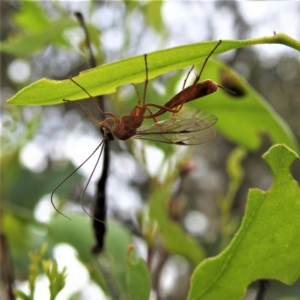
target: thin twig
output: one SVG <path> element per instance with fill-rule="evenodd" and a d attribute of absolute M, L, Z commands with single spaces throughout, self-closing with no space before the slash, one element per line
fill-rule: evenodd
<path fill-rule="evenodd" d="M 8 246 L 6 240 L 5 234 L 1 232 L 0 235 L 0 249 L 1 255 L 0 259 L 1 271 L 1 276 L 3 284 L 4 290 L 3 296 L 4 296 L 6 300 L 15 300 L 15 297 L 13 293 L 13 286 L 14 282 L 13 277 L 11 265 L 11 261 L 9 255 Z"/>
<path fill-rule="evenodd" d="M 265 296 L 268 286 L 269 288 L 270 282 L 269 280 L 261 279 L 263 280 L 259 280 L 258 283 L 259 284 L 255 300 L 263 300 Z"/>
<path fill-rule="evenodd" d="M 84 18 L 81 12 L 76 12 L 74 13 L 76 17 L 84 31 L 86 42 L 86 46 L 88 47 L 89 53 L 89 57 L 90 61 L 89 63 L 92 68 L 96 67 L 96 61 L 92 51 L 90 39 L 87 28 L 85 23 Z"/>

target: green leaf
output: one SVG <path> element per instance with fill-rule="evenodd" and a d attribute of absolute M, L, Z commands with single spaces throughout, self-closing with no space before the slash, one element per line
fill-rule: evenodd
<path fill-rule="evenodd" d="M 226 169 L 229 176 L 230 181 L 230 185 L 232 185 L 233 186 L 228 188 L 228 194 L 233 193 L 232 197 L 230 194 L 229 198 L 234 198 L 236 194 L 238 188 L 239 188 L 244 177 L 244 170 L 241 165 L 243 160 L 244 160 L 247 155 L 247 153 L 244 148 L 237 147 L 231 151 L 230 155 L 228 158 L 226 165 Z"/>
<path fill-rule="evenodd" d="M 76 250 L 78 255 L 78 259 L 85 265 L 90 274 L 91 278 L 95 282 L 107 293 L 105 282 L 103 277 L 100 273 L 94 259 L 91 254 L 90 249 L 91 245 L 94 243 L 93 238 L 91 227 L 91 222 L 89 216 L 83 216 L 72 214 L 67 214 L 71 221 L 61 216 L 57 216 L 52 219 L 49 225 L 49 236 L 53 244 L 66 243 L 72 246 Z"/>
<path fill-rule="evenodd" d="M 297 141 L 291 130 L 283 119 L 279 115 L 267 102 L 264 98 L 260 95 L 244 80 L 239 76 L 224 63 L 216 60 L 209 60 L 201 78 L 209 78 L 219 84 L 237 91 L 239 95 L 232 95 L 220 89 L 217 92 L 210 95 L 188 103 L 190 105 L 198 109 L 205 110 L 218 116 L 218 121 L 215 126 L 218 130 L 230 140 L 251 150 L 255 150 L 260 147 L 262 140 L 260 134 L 267 133 L 274 144 L 279 143 L 284 143 L 295 151 L 298 151 Z"/>
<path fill-rule="evenodd" d="M 93 96 L 112 93 L 120 86 L 131 83 L 137 83 L 145 81 L 145 68 L 144 55 L 138 56 L 100 66 L 80 73 L 74 80 L 86 89 Z M 87 98 L 87 94 L 69 80 L 56 81 L 45 78 L 39 80 L 18 92 L 18 93 L 6 102 L 17 105 L 50 105 L 63 103 L 63 99 L 76 100 Z M 172 70 L 184 68 L 204 61 L 204 60 L 216 45 L 219 41 L 210 41 L 201 43 L 192 44 L 149 53 L 147 57 L 149 73 L 149 79 L 156 77 Z M 234 49 L 255 44 L 276 43 L 281 43 L 300 50 L 300 43 L 284 34 L 278 34 L 273 36 L 246 40 L 224 40 L 216 50 L 214 54 L 219 54 Z"/>
<path fill-rule="evenodd" d="M 151 289 L 151 279 L 149 271 L 147 266 L 143 259 L 139 258 L 136 261 L 132 260 L 131 253 L 129 253 L 126 260 L 127 264 L 127 282 L 129 297 L 130 300 L 148 300 L 150 295 Z"/>
<path fill-rule="evenodd" d="M 161 235 L 164 245 L 168 251 L 184 256 L 187 259 L 193 264 L 198 264 L 202 260 L 204 255 L 204 251 L 194 238 L 185 233 L 179 225 L 179 224 L 171 220 L 168 213 L 167 208 L 167 201 L 170 196 L 170 189 L 165 186 L 163 189 L 158 189 L 154 195 L 151 198 L 149 205 L 149 217 L 153 220 L 157 222 Z"/>
<path fill-rule="evenodd" d="M 105 239 L 105 247 L 106 251 L 113 259 L 113 263 L 109 267 L 110 272 L 113 274 L 114 278 L 117 283 L 120 294 L 126 295 L 128 291 L 127 287 L 126 278 L 126 257 L 128 250 L 128 245 L 132 244 L 132 237 L 130 232 L 123 227 L 114 223 L 110 222 L 109 224 L 107 233 Z"/>
<path fill-rule="evenodd" d="M 74 20 L 66 18 L 63 18 L 58 20 L 54 21 L 48 26 L 44 29 L 29 34 L 23 35 L 18 35 L 5 41 L 0 43 L 1 51 L 14 55 L 21 56 L 27 56 L 32 54 L 38 51 L 42 51 L 48 44 L 56 42 L 65 45 L 67 44 L 62 34 L 64 30 L 74 27 L 78 26 L 78 23 Z"/>
<path fill-rule="evenodd" d="M 239 147 L 235 147 L 231 152 L 227 160 L 226 164 L 226 168 L 229 179 L 226 195 L 217 197 L 220 210 L 221 214 L 221 240 L 220 245 L 221 249 L 225 248 L 229 242 L 232 237 L 232 233 L 237 230 L 236 221 L 231 215 L 233 205 L 236 198 L 237 193 L 243 181 L 244 177 L 244 170 L 242 166 L 242 162 L 247 155 L 246 149 Z"/>
<path fill-rule="evenodd" d="M 150 27 L 154 28 L 157 32 L 161 33 L 165 28 L 162 17 L 161 10 L 163 5 L 163 1 L 150 1 L 145 3 L 142 7 L 142 10 L 144 14 L 146 20 Z"/>
<path fill-rule="evenodd" d="M 60 273 L 58 270 L 58 266 L 56 261 L 51 259 L 47 260 L 42 260 L 42 265 L 44 272 L 48 278 L 49 282 L 50 282 L 49 286 L 50 294 L 50 300 L 54 300 L 60 291 L 64 288 L 65 284 L 65 280 L 67 276 L 66 271 L 66 267 L 64 267 Z"/>
<path fill-rule="evenodd" d="M 91 224 L 91 217 L 72 214 L 73 215 L 67 214 L 71 221 L 61 216 L 58 216 L 51 220 L 49 227 L 49 233 L 54 243 L 67 243 L 74 247 L 78 254 L 78 258 L 87 268 L 93 280 L 98 283 L 105 292 L 107 292 L 107 288 L 103 276 L 100 274 L 98 264 L 96 264 L 95 259 L 90 250 L 94 242 L 93 234 Z M 104 268 L 109 262 L 109 267 L 107 272 L 111 273 L 116 282 L 121 294 L 127 294 L 126 279 L 126 254 L 128 249 L 128 245 L 132 243 L 131 234 L 124 228 L 111 222 L 107 224 L 107 233 L 105 237 L 105 251 L 103 256 L 100 255 L 99 259 Z M 107 258 L 111 259 L 107 262 Z"/>
<path fill-rule="evenodd" d="M 33 1 L 21 1 L 21 9 L 17 12 L 12 15 L 12 19 L 15 24 L 19 27 L 24 30 L 27 30 L 32 32 L 37 31 L 46 27 L 50 24 L 51 24 L 51 20 L 49 19 L 48 18 L 41 6 L 37 3 Z"/>
<path fill-rule="evenodd" d="M 42 245 L 40 249 L 36 249 L 32 251 L 31 250 L 28 254 L 30 260 L 29 271 L 29 277 L 28 279 L 30 294 L 32 296 L 34 295 L 35 287 L 35 283 L 37 276 L 41 273 L 41 269 L 40 265 L 47 248 L 47 245 L 45 244 L 43 245 Z"/>
<path fill-rule="evenodd" d="M 55 216 L 51 221 L 49 225 L 49 235 L 55 243 L 67 243 L 74 247 L 78 254 L 80 260 L 85 263 L 88 263 L 91 259 L 90 247 L 93 243 L 93 237 L 92 232 L 90 226 L 90 218 L 87 216 L 82 216 L 73 214 L 71 215 L 67 214 L 71 221 L 62 216 Z"/>
<path fill-rule="evenodd" d="M 298 158 L 295 152 L 283 145 L 274 145 L 263 157 L 271 167 L 274 178 L 273 186 L 266 192 L 256 189 L 250 190 L 246 211 L 241 227 L 229 246 L 218 256 L 205 261 L 198 266 L 191 279 L 191 288 L 188 299 L 203 299 L 207 300 L 224 299 L 241 299 L 245 293 L 247 286 L 258 279 L 275 279 L 287 284 L 293 284 L 300 276 L 300 257 L 299 253 L 300 245 L 300 191 L 298 183 L 293 179 L 290 173 L 290 168 L 293 162 Z"/>
<path fill-rule="evenodd" d="M 23 300 L 30 300 L 30 297 L 23 292 L 24 291 L 18 290 L 14 290 L 13 292 L 16 297 Z"/>

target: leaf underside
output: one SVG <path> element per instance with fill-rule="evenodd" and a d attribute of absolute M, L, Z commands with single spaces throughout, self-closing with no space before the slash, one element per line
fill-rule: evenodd
<path fill-rule="evenodd" d="M 219 299 L 241 299 L 250 283 L 260 279 L 275 279 L 287 284 L 293 284 L 300 276 L 300 257 L 299 253 L 300 245 L 300 191 L 298 183 L 293 179 L 290 173 L 290 168 L 292 164 L 298 157 L 295 152 L 283 145 L 274 145 L 263 157 L 272 169 L 274 179 L 273 186 L 266 192 L 256 189 L 250 190 L 246 211 L 241 227 L 228 247 L 216 257 L 208 259 L 199 265 L 192 276 L 189 300 L 202 299 L 210 300 Z"/>

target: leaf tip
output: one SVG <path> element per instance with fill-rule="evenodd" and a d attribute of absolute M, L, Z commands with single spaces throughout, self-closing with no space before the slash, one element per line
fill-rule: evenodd
<path fill-rule="evenodd" d="M 268 163 L 271 168 L 274 175 L 282 173 L 290 173 L 290 168 L 294 161 L 295 161 L 300 158 L 299 157 L 296 152 L 291 149 L 284 144 L 278 144 L 274 145 L 263 155 L 263 159 Z"/>

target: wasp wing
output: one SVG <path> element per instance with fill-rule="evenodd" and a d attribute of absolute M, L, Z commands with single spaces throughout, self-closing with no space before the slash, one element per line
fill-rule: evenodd
<path fill-rule="evenodd" d="M 143 125 L 137 129 L 136 135 L 131 138 L 148 140 L 180 145 L 194 145 L 207 142 L 215 136 L 215 132 L 212 127 L 217 121 L 217 117 L 207 112 L 191 109 L 188 109 L 181 111 L 170 118 L 150 125 Z"/>

